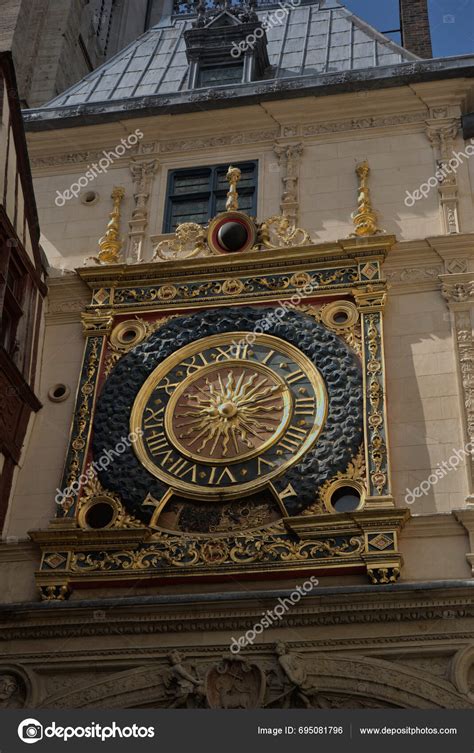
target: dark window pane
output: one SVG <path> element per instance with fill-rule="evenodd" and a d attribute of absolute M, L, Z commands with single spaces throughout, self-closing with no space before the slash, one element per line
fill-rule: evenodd
<path fill-rule="evenodd" d="M 249 187 L 253 187 L 255 183 L 255 165 L 241 167 L 241 177 L 238 184 L 238 188 L 239 192 L 242 188 Z M 228 182 L 226 177 L 227 169 L 217 171 L 217 189 L 228 190 Z"/>
<path fill-rule="evenodd" d="M 226 175 L 229 165 L 219 165 L 208 168 L 203 168 L 178 170 L 170 174 L 163 232 L 173 232 L 179 224 L 186 222 L 195 222 L 203 225 L 207 223 L 209 219 L 218 213 L 224 211 L 229 187 Z M 256 215 L 257 163 L 235 163 L 242 173 L 242 177 L 238 185 L 239 201 L 239 208 L 251 215 Z"/>
<path fill-rule="evenodd" d="M 243 73 L 243 64 L 232 64 L 230 65 L 221 65 L 209 67 L 202 67 L 199 71 L 197 86 L 200 87 L 231 83 L 239 83 L 242 81 Z"/>
<path fill-rule="evenodd" d="M 253 194 L 243 194 L 239 193 L 239 209 L 249 214 L 253 213 Z M 220 212 L 225 211 L 226 199 L 227 199 L 226 195 L 222 196 L 218 196 L 216 200 L 216 212 Z"/>
<path fill-rule="evenodd" d="M 195 193 L 209 190 L 210 171 L 207 171 L 203 174 L 197 174 L 191 175 L 187 174 L 181 175 L 179 173 L 175 174 L 174 182 L 173 193 L 177 194 L 188 193 Z"/>

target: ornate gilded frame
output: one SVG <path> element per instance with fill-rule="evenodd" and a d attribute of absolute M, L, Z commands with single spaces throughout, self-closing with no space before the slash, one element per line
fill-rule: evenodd
<path fill-rule="evenodd" d="M 135 583 L 198 578 L 222 579 L 229 575 L 268 577 L 280 573 L 367 572 L 372 583 L 392 583 L 399 577 L 402 559 L 398 549 L 398 534 L 408 516 L 408 511 L 395 508 L 391 491 L 389 446 L 387 424 L 383 330 L 383 314 L 387 290 L 382 271 L 384 259 L 395 241 L 393 236 L 380 235 L 352 238 L 336 242 L 247 252 L 224 256 L 127 265 L 116 264 L 81 268 L 76 272 L 91 289 L 91 302 L 82 315 L 86 343 L 62 485 L 66 489 L 84 473 L 90 460 L 91 429 L 97 393 L 109 370 L 126 351 L 171 317 L 188 311 L 219 306 L 260 303 L 282 306 L 282 300 L 315 316 L 328 327 L 342 336 L 362 358 L 364 403 L 364 447 L 345 473 L 331 480 L 333 485 L 343 481 L 361 490 L 362 503 L 355 512 L 338 514 L 330 507 L 328 485 L 311 511 L 298 517 L 283 517 L 279 523 L 234 535 L 184 537 L 168 531 L 148 528 L 116 508 L 115 524 L 100 531 L 84 526 L 84 505 L 96 495 L 108 496 L 107 490 L 84 486 L 79 494 L 68 494 L 58 506 L 58 515 L 47 531 L 31 533 L 44 552 L 36 580 L 44 599 L 64 599 L 75 585 Z M 134 321 L 136 337 L 127 342 L 121 336 Z M 283 512 L 284 500 L 286 492 L 278 496 Z M 113 505 L 121 505 L 116 496 Z"/>

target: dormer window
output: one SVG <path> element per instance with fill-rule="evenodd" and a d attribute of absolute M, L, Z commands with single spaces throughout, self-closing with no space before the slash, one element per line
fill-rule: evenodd
<path fill-rule="evenodd" d="M 254 9 L 254 3 L 250 2 L 243 6 L 232 6 L 224 0 L 207 9 L 203 1 L 197 6 L 198 14 L 192 28 L 185 32 L 186 51 L 189 64 L 188 88 L 198 88 L 243 83 L 262 78 L 269 65 L 266 34 Z"/>
<path fill-rule="evenodd" d="M 199 68 L 197 83 L 198 87 L 218 86 L 233 83 L 241 83 L 243 80 L 244 68 L 243 63 L 233 63 L 226 65 L 221 65 L 203 66 Z"/>

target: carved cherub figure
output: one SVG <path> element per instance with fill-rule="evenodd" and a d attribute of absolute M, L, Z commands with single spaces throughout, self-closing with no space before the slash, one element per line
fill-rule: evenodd
<path fill-rule="evenodd" d="M 18 681 L 12 674 L 0 674 L 0 708 L 13 708 L 18 707 L 22 704 L 19 702 L 20 686 Z"/>
<path fill-rule="evenodd" d="M 284 673 L 297 692 L 297 695 L 302 701 L 307 708 L 313 708 L 310 700 L 304 691 L 309 690 L 306 683 L 307 677 L 306 669 L 303 660 L 294 653 L 292 653 L 284 643 L 280 642 L 276 646 L 276 652 L 278 656 L 278 661 Z"/>
<path fill-rule="evenodd" d="M 200 678 L 191 674 L 182 663 L 182 658 L 179 652 L 175 650 L 170 653 L 169 658 L 171 666 L 171 676 L 169 686 L 171 686 L 175 697 L 170 706 L 171 708 L 180 707 L 185 707 L 192 696 L 198 696 L 199 699 L 205 695 Z"/>

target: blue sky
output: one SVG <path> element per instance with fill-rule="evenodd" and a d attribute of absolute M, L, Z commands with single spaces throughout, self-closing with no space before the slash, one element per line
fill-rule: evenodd
<path fill-rule="evenodd" d="M 433 42 L 433 53 L 435 57 L 453 55 L 474 54 L 474 0 L 429 0 L 429 8 Z M 399 28 L 399 0 L 341 0 L 346 7 L 379 30 L 384 31 Z M 398 35 L 389 35 L 396 41 L 401 41 Z"/>

